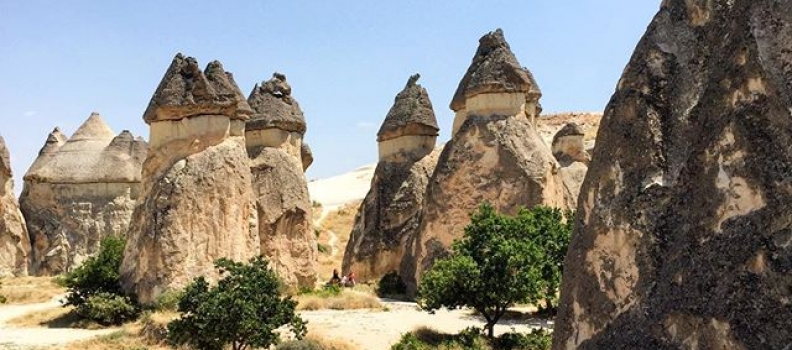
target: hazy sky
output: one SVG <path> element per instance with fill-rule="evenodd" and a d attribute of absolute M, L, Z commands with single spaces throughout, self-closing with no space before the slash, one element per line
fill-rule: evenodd
<path fill-rule="evenodd" d="M 522 65 L 531 69 L 543 92 L 542 104 L 546 112 L 603 110 L 637 42 L 659 6 L 660 0 L 380 1 L 20 1 L 0 0 L 0 132 L 10 148 L 17 186 L 51 130 L 58 125 L 68 136 L 94 111 L 99 111 L 116 132 L 126 129 L 148 138 L 148 128 L 141 115 L 176 52 L 196 57 L 202 67 L 212 60 L 220 60 L 247 96 L 256 82 L 268 79 L 274 70 L 286 74 L 308 122 L 307 140 L 314 151 L 315 161 L 308 173 L 309 178 L 327 177 L 376 161 L 376 130 L 410 74 L 421 72 L 421 84 L 428 89 L 441 129 L 440 141 L 448 140 L 453 116 L 448 106 L 458 83 L 470 63 L 481 35 L 500 27 Z"/>

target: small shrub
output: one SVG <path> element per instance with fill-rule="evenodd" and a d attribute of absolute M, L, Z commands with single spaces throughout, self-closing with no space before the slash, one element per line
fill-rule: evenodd
<path fill-rule="evenodd" d="M 406 294 L 406 286 L 399 275 L 396 271 L 391 271 L 383 276 L 380 280 L 378 284 L 377 292 L 378 296 L 383 297 L 398 295 L 402 295 Z"/>
<path fill-rule="evenodd" d="M 119 272 L 125 245 L 125 241 L 122 237 L 114 236 L 108 236 L 103 238 L 100 244 L 100 250 L 98 254 L 89 258 L 80 266 L 65 276 L 64 285 L 68 288 L 65 306 L 67 305 L 78 307 L 86 302 L 93 295 L 101 293 L 107 293 L 117 295 L 124 295 L 120 285 L 120 279 Z"/>
<path fill-rule="evenodd" d="M 283 343 L 277 346 L 275 350 L 326 350 L 322 345 L 315 341 L 306 339 L 301 340 L 294 340 Z"/>
<path fill-rule="evenodd" d="M 551 348 L 552 340 L 552 336 L 550 332 L 540 329 L 536 329 L 529 333 L 518 333 L 512 332 L 503 334 L 496 339 L 497 349 L 508 350 L 548 350 Z"/>
<path fill-rule="evenodd" d="M 109 293 L 98 293 L 87 298 L 87 300 L 76 308 L 77 313 L 80 317 L 94 321 L 102 325 L 118 325 L 136 319 L 140 311 L 136 304 L 128 297 Z"/>
<path fill-rule="evenodd" d="M 330 248 L 326 245 L 319 243 L 317 243 L 317 248 L 319 253 L 327 254 L 330 253 Z"/>
<path fill-rule="evenodd" d="M 276 273 L 268 268 L 268 263 L 263 257 L 257 257 L 244 264 L 221 258 L 214 264 L 225 275 L 216 285 L 211 287 L 204 277 L 196 278 L 188 285 L 178 303 L 180 318 L 169 323 L 168 328 L 168 338 L 172 343 L 207 350 L 220 350 L 229 345 L 234 350 L 253 348 L 266 348 L 279 343 L 279 334 L 273 330 L 287 325 L 298 340 L 303 338 L 306 332 L 305 322 L 295 312 L 296 302 L 288 296 L 282 298 L 280 290 L 281 283 Z"/>
<path fill-rule="evenodd" d="M 163 293 L 158 296 L 155 305 L 155 309 L 161 311 L 176 311 L 178 307 L 178 303 L 180 299 L 183 294 L 183 291 L 174 290 L 170 290 Z"/>
<path fill-rule="evenodd" d="M 391 347 L 391 350 L 429 350 L 429 346 L 420 340 L 412 333 L 406 333 L 402 335 L 399 341 Z"/>

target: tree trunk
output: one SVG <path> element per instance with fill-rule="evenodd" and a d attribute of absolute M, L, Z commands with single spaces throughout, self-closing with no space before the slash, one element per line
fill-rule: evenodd
<path fill-rule="evenodd" d="M 490 339 L 494 339 L 494 329 L 495 323 L 491 321 L 485 325 L 485 329 L 487 330 L 487 334 Z"/>

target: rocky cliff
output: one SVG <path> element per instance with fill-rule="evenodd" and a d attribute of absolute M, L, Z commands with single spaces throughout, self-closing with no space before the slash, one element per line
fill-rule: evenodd
<path fill-rule="evenodd" d="M 380 158 L 371 183 L 371 187 L 360 207 L 345 251 L 342 269 L 344 273 L 354 272 L 360 281 L 377 280 L 388 272 L 401 270 L 403 256 L 409 249 L 419 226 L 425 191 L 438 159 L 440 150 L 433 152 L 439 130 L 433 108 L 426 89 L 416 83 L 420 75 L 414 75 L 408 81 L 407 85 L 396 97 L 393 105 L 386 117 L 378 134 L 378 141 Z"/>
<path fill-rule="evenodd" d="M 68 140 L 57 128 L 50 134 L 38 157 L 24 177 L 24 187 L 20 200 L 21 209 L 26 219 L 32 245 L 32 271 L 39 275 L 48 275 L 66 272 L 81 264 L 86 258 L 97 252 L 102 238 L 108 235 L 124 235 L 140 192 L 140 175 L 142 163 L 147 153 L 147 144 L 126 131 L 116 135 L 98 113 L 93 113 Z"/>
<path fill-rule="evenodd" d="M 589 171 L 582 187 L 573 237 L 565 263 L 560 310 L 555 323 L 554 349 L 785 349 L 792 343 L 792 187 L 792 117 L 792 0 L 666 0 L 638 45 L 605 112 Z"/>
<path fill-rule="evenodd" d="M 291 287 L 313 288 L 317 278 L 318 249 L 312 222 L 312 208 L 304 172 L 313 160 L 310 150 L 302 140 L 307 126 L 298 102 L 291 95 L 292 90 L 283 74 L 275 73 L 271 79 L 255 87 L 247 100 L 255 112 L 246 125 L 247 150 L 250 160 L 254 192 L 257 207 L 261 252 L 270 259 L 271 264 L 285 282 Z"/>
<path fill-rule="evenodd" d="M 10 155 L 3 139 L 0 135 L 0 277 L 13 276 L 28 276 L 31 259 L 31 246 L 25 222 L 15 196 L 12 172 L 10 161 Z"/>
<path fill-rule="evenodd" d="M 150 126 L 151 139 L 150 150 L 144 164 L 141 198 L 135 209 L 130 226 L 125 254 L 121 269 L 122 286 L 129 292 L 136 293 L 142 303 L 153 303 L 162 292 L 183 287 L 195 277 L 204 276 L 211 281 L 218 277 L 213 262 L 222 257 L 242 261 L 259 254 L 259 239 L 249 164 L 245 147 L 244 124 L 252 112 L 230 73 L 226 73 L 219 62 L 213 60 L 202 73 L 195 59 L 177 54 L 153 96 L 143 118 Z"/>
<path fill-rule="evenodd" d="M 514 214 L 520 206 L 529 207 L 542 204 L 564 208 L 574 205 L 574 198 L 558 174 L 559 166 L 548 147 L 537 134 L 532 122 L 540 110 L 539 103 L 540 91 L 531 74 L 519 64 L 500 30 L 482 36 L 472 63 L 458 88 L 451 106 L 456 113 L 453 138 L 445 145 L 426 192 L 421 223 L 410 255 L 406 256 L 402 271 L 409 288 L 413 290 L 424 271 L 432 265 L 435 259 L 444 255 L 454 239 L 461 237 L 465 226 L 469 223 L 469 216 L 481 203 L 488 201 L 500 211 Z"/>

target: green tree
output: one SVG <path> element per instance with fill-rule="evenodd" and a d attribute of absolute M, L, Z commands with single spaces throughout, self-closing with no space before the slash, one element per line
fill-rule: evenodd
<path fill-rule="evenodd" d="M 196 278 L 185 290 L 178 303 L 178 309 L 182 316 L 168 325 L 169 333 L 168 337 L 174 343 L 180 345 L 186 344 L 198 349 L 207 350 L 220 350 L 230 343 L 233 350 L 242 350 L 250 348 L 266 348 L 279 343 L 279 336 L 274 331 L 281 326 L 288 325 L 297 339 L 302 339 L 306 332 L 305 322 L 295 312 L 296 302 L 287 296 L 283 297 L 280 293 L 280 281 L 277 275 L 267 267 L 268 263 L 261 256 L 250 260 L 248 264 L 239 263 L 226 259 L 219 259 L 215 264 L 221 273 L 226 275 L 213 287 L 202 277 Z"/>
<path fill-rule="evenodd" d="M 569 229 L 564 215 L 560 210 L 539 206 L 532 210 L 520 210 L 516 216 L 498 214 L 491 205 L 484 203 L 471 217 L 471 222 L 465 229 L 463 237 L 452 244 L 450 256 L 437 261 L 424 275 L 419 286 L 419 304 L 422 309 L 432 312 L 441 308 L 455 309 L 462 307 L 472 307 L 486 319 L 485 329 L 491 339 L 494 335 L 494 326 L 507 310 L 517 303 L 535 303 L 554 294 L 561 276 L 561 265 L 568 243 L 554 241 L 558 239 L 568 239 L 568 233 L 556 232 Z"/>
<path fill-rule="evenodd" d="M 561 282 L 563 271 L 563 263 L 568 249 L 574 221 L 574 211 L 563 211 L 559 209 L 545 206 L 537 206 L 530 210 L 521 210 L 518 215 L 518 219 L 527 223 L 529 236 L 541 246 L 546 256 L 542 270 L 542 277 L 546 284 L 546 289 L 541 297 L 545 302 L 545 310 L 551 313 L 556 312 L 554 303 L 557 297 Z"/>
<path fill-rule="evenodd" d="M 89 297 L 101 293 L 107 293 L 117 295 L 124 295 L 120 285 L 120 276 L 119 272 L 126 240 L 122 237 L 111 235 L 103 238 L 100 243 L 100 249 L 97 255 L 90 257 L 81 265 L 71 272 L 67 274 L 64 281 L 64 285 L 68 288 L 65 305 L 70 305 L 78 307 L 86 303 Z"/>

